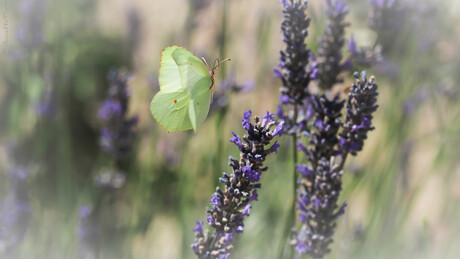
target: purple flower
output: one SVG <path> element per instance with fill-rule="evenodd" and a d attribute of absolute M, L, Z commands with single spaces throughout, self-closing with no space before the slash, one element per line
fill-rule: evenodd
<path fill-rule="evenodd" d="M 281 28 L 283 35 L 283 40 L 286 44 L 286 49 L 281 51 L 279 67 L 275 69 L 275 76 L 280 77 L 283 84 L 281 91 L 281 95 L 289 98 L 294 103 L 301 103 L 304 98 L 309 95 L 307 88 L 308 84 L 310 81 L 310 75 L 307 70 L 310 52 L 306 47 L 305 40 L 308 34 L 307 28 L 308 28 L 310 21 L 305 15 L 305 11 L 307 7 L 306 1 L 301 1 L 293 0 L 290 5 L 287 1 L 282 1 L 284 18 Z"/>
<path fill-rule="evenodd" d="M 344 70 L 348 70 L 352 68 L 354 63 L 360 66 L 369 67 L 373 65 L 382 63 L 383 59 L 380 52 L 381 52 L 380 46 L 373 47 L 365 46 L 359 48 L 353 36 L 353 34 L 347 44 L 347 47 L 351 55 L 347 59 L 342 66 Z"/>
<path fill-rule="evenodd" d="M 285 8 L 289 8 L 290 7 L 290 3 L 289 5 L 288 0 L 280 0 L 280 3 L 282 3 L 284 7 Z"/>
<path fill-rule="evenodd" d="M 274 121 L 274 114 L 269 112 L 268 110 L 265 115 L 261 117 L 262 121 L 262 127 L 265 127 L 269 122 Z"/>
<path fill-rule="evenodd" d="M 274 136 L 280 136 L 284 134 L 284 123 L 286 122 L 282 121 L 276 126 L 276 127 L 271 134 Z"/>
<path fill-rule="evenodd" d="M 285 95 L 280 95 L 279 98 L 281 102 L 281 104 L 285 105 L 288 104 L 289 104 L 290 100 L 289 96 Z"/>
<path fill-rule="evenodd" d="M 280 146 L 279 141 L 277 141 L 270 147 L 269 152 L 271 153 L 275 152 L 277 155 L 277 151 Z"/>
<path fill-rule="evenodd" d="M 356 155 L 356 152 L 361 151 L 368 132 L 374 129 L 371 124 L 373 116 L 373 114 L 377 109 L 376 99 L 378 94 L 377 90 L 377 86 L 374 82 L 374 77 L 371 77 L 369 81 L 363 71 L 361 80 L 358 73 L 355 73 L 356 82 L 352 85 L 352 89 L 349 94 L 346 109 L 345 123 L 344 123 L 342 131 L 340 134 L 341 139 L 340 142 L 341 148 L 344 153 L 350 152 L 352 155 Z"/>
<path fill-rule="evenodd" d="M 235 143 L 233 144 L 237 145 L 240 150 L 243 148 L 243 145 L 240 137 L 238 135 L 237 136 L 235 132 L 232 132 L 233 136 L 234 137 L 230 138 L 230 142 Z"/>
<path fill-rule="evenodd" d="M 349 51 L 349 52 L 353 53 L 357 53 L 358 51 L 357 43 L 356 42 L 353 35 L 349 38 L 351 39 L 348 41 L 347 47 Z"/>
<path fill-rule="evenodd" d="M 35 105 L 35 110 L 38 116 L 45 117 L 50 117 L 55 113 L 56 109 L 56 105 L 55 94 L 53 90 L 51 89 L 46 89 L 43 94 L 40 101 Z"/>
<path fill-rule="evenodd" d="M 338 206 L 337 204 L 341 188 L 341 180 L 342 174 L 337 166 L 331 166 L 330 162 L 325 157 L 318 161 L 318 165 L 316 169 L 317 173 L 316 178 L 312 173 L 308 172 L 301 187 L 297 207 L 299 214 L 299 222 L 302 223 L 302 227 L 294 233 L 297 254 L 307 254 L 315 258 L 321 258 L 330 251 L 329 246 L 332 241 L 332 237 L 336 224 L 336 218 L 344 213 L 344 205 Z"/>
<path fill-rule="evenodd" d="M 225 173 L 219 180 L 224 184 L 223 190 L 218 186 L 210 201 L 211 208 L 208 208 L 206 220 L 213 231 L 203 231 L 202 227 L 202 223 L 198 223 L 194 230 L 197 234 L 195 241 L 191 246 L 195 254 L 200 258 L 226 258 L 230 253 L 233 247 L 231 243 L 233 238 L 233 234 L 241 234 L 244 228 L 243 219 L 250 215 L 251 205 L 250 203 L 258 199 L 257 189 L 261 187 L 259 181 L 262 175 L 268 168 L 262 166 L 268 154 L 275 152 L 280 143 L 276 142 L 269 149 L 268 146 L 275 135 L 281 135 L 283 130 L 279 129 L 276 134 L 272 134 L 271 128 L 276 125 L 272 114 L 268 112 L 263 118 L 256 117 L 253 124 L 250 119 L 251 111 L 246 111 L 244 115 L 242 126 L 248 132 L 241 138 L 234 133 L 230 141 L 236 144 L 240 150 L 240 161 L 230 156 L 229 165 L 233 169 L 233 173 L 229 175 Z M 279 123 L 276 127 L 279 127 L 283 123 Z"/>
<path fill-rule="evenodd" d="M 305 43 L 308 35 L 308 29 L 310 22 L 305 13 L 307 6 L 307 1 L 303 0 L 283 1 L 283 21 L 281 26 L 282 34 L 282 39 L 286 47 L 280 53 L 279 64 L 275 71 L 275 75 L 281 79 L 282 85 L 280 89 L 280 104 L 276 113 L 279 118 L 285 121 L 284 129 L 289 135 L 308 136 L 308 116 L 304 116 L 307 111 L 308 100 L 311 95 L 309 88 L 310 82 L 317 79 L 320 71 L 314 54 L 308 49 Z"/>
<path fill-rule="evenodd" d="M 302 177 L 310 179 L 315 176 L 312 169 L 305 165 L 297 165 L 296 168 L 297 171 L 301 173 Z"/>
<path fill-rule="evenodd" d="M 114 116 L 119 116 L 122 112 L 122 108 L 120 103 L 116 100 L 110 100 L 111 99 L 104 101 L 104 102 L 99 110 L 98 115 L 100 119 L 104 120 L 108 120 L 112 118 Z"/>
<path fill-rule="evenodd" d="M 305 243 L 303 242 L 297 242 L 295 249 L 298 253 L 299 254 L 306 254 L 307 252 L 307 248 Z"/>
<path fill-rule="evenodd" d="M 212 206 L 221 206 L 221 202 L 219 197 L 217 193 L 213 193 L 215 194 L 212 194 L 212 199 L 209 201 Z"/>
<path fill-rule="evenodd" d="M 278 70 L 280 69 L 274 68 L 273 70 L 274 76 L 280 79 L 282 79 L 283 76 L 282 75 L 280 71 Z"/>
<path fill-rule="evenodd" d="M 258 201 L 258 195 L 257 190 L 254 190 L 251 195 L 249 199 L 249 202 L 256 201 Z"/>
<path fill-rule="evenodd" d="M 198 236 L 203 236 L 203 228 L 204 222 L 202 221 L 196 221 L 196 227 L 192 230 L 195 232 L 197 232 Z"/>
<path fill-rule="evenodd" d="M 128 117 L 127 112 L 129 101 L 129 93 L 127 87 L 130 75 L 128 74 L 116 71 L 111 71 L 109 74 L 110 87 L 108 91 L 108 98 L 104 101 L 99 110 L 98 115 L 104 123 L 103 127 L 101 131 L 100 144 L 103 150 L 112 155 L 117 159 L 120 159 L 126 156 L 132 151 L 132 147 L 134 140 L 134 136 L 133 129 L 138 121 L 137 117 Z"/>
<path fill-rule="evenodd" d="M 304 152 L 306 154 L 308 154 L 308 150 L 307 149 L 303 144 L 303 143 L 299 141 L 297 144 L 298 150 Z"/>
<path fill-rule="evenodd" d="M 310 130 L 309 149 L 307 153 L 307 160 L 313 163 L 323 157 L 332 157 L 337 151 L 338 138 L 337 134 L 341 125 L 341 112 L 344 105 L 344 101 L 340 100 L 338 95 L 330 100 L 324 95 L 320 96 L 313 96 L 311 103 L 313 107 L 314 113 L 312 120 L 314 124 Z"/>
<path fill-rule="evenodd" d="M 400 1 L 392 0 L 369 0 L 371 7 L 369 14 L 368 23 L 369 27 L 377 33 L 379 41 L 377 42 L 383 47 L 382 52 L 385 53 L 391 49 L 397 39 L 401 36 L 405 36 L 402 29 L 407 20 L 411 16 L 407 14 L 407 9 Z"/>
<path fill-rule="evenodd" d="M 206 218 L 207 224 L 211 226 L 215 225 L 214 224 L 214 220 L 211 215 L 207 215 Z"/>
<path fill-rule="evenodd" d="M 250 120 L 251 114 L 252 116 L 252 112 L 253 111 L 249 110 L 245 112 L 244 111 L 244 116 L 242 120 L 242 125 L 245 130 L 248 131 L 250 130 L 250 124 L 251 126 Z"/>
<path fill-rule="evenodd" d="M 76 232 L 78 240 L 78 250 L 79 258 L 94 258 L 97 254 L 97 249 L 99 245 L 99 241 L 101 233 L 100 226 L 98 225 L 95 217 L 96 215 L 93 209 L 92 209 L 87 205 L 81 205 L 78 209 L 78 222 L 76 228 Z"/>
<path fill-rule="evenodd" d="M 343 79 L 340 75 L 343 70 L 342 59 L 343 56 L 341 51 L 345 43 L 344 34 L 345 36 L 345 29 L 350 23 L 345 22 L 345 18 L 348 13 L 348 10 L 344 2 L 340 0 L 327 0 L 327 8 L 326 13 L 329 20 L 322 36 L 319 41 L 318 56 L 319 61 L 318 65 L 319 71 L 319 87 L 326 91 L 332 89 L 335 84 L 343 82 Z"/>
<path fill-rule="evenodd" d="M 244 176 L 252 182 L 258 182 L 260 180 L 261 174 L 261 173 L 253 171 L 250 166 L 244 166 L 243 168 L 242 166 L 242 171 L 244 174 Z"/>
<path fill-rule="evenodd" d="M 248 216 L 250 215 L 250 211 L 252 208 L 252 206 L 248 203 L 243 210 L 242 213 L 243 216 Z"/>
<path fill-rule="evenodd" d="M 286 118 L 284 114 L 283 107 L 284 106 L 280 103 L 279 105 L 278 103 L 276 115 L 278 116 L 278 118 L 284 121 Z"/>

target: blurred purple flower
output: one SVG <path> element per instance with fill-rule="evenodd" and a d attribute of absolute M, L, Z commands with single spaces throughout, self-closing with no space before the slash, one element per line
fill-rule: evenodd
<path fill-rule="evenodd" d="M 45 0 L 22 0 L 19 4 L 19 22 L 16 29 L 15 34 L 17 40 L 19 44 L 19 48 L 17 51 L 22 54 L 19 56 L 25 56 L 29 52 L 40 47 L 43 43 L 43 30 L 47 6 L 46 8 Z"/>
<path fill-rule="evenodd" d="M 398 37 L 405 34 L 402 29 L 406 23 L 409 17 L 408 13 L 408 8 L 403 4 L 401 0 L 369 0 L 371 7 L 368 20 L 369 27 L 377 33 L 378 37 L 378 42 L 376 42 L 382 46 L 382 53 L 385 53 L 394 47 L 394 42 L 397 42 Z"/>
<path fill-rule="evenodd" d="M 104 169 L 94 178 L 94 182 L 96 186 L 96 187 L 106 189 L 114 190 L 122 188 L 124 186 L 126 179 L 126 175 L 122 172 L 115 172 L 109 169 Z"/>
<path fill-rule="evenodd" d="M 99 240 L 101 233 L 100 228 L 96 221 L 95 216 L 95 212 L 87 205 L 83 205 L 78 208 L 78 220 L 76 228 L 76 233 L 78 240 L 78 258 L 90 259 L 91 258 L 97 258 L 98 254 L 99 244 Z"/>
<path fill-rule="evenodd" d="M 349 70 L 353 68 L 353 63 L 354 63 L 360 66 L 367 67 L 373 66 L 373 65 L 381 63 L 383 59 L 381 55 L 381 47 L 378 45 L 374 47 L 367 46 L 359 47 L 358 46 L 353 36 L 353 34 L 347 44 L 348 49 L 350 53 L 350 57 L 347 59 L 343 65 L 343 70 Z"/>
<path fill-rule="evenodd" d="M 8 171 L 9 187 L 7 194 L 0 202 L 0 253 L 6 253 L 10 251 L 23 239 L 29 226 L 30 217 L 32 211 L 29 199 L 26 180 L 27 180 L 28 173 L 25 168 L 13 168 Z"/>
<path fill-rule="evenodd" d="M 327 26 L 322 36 L 320 37 L 318 49 L 319 71 L 319 87 L 326 91 L 332 89 L 335 84 L 343 82 L 343 79 L 339 76 L 343 70 L 342 59 L 342 49 L 345 44 L 344 36 L 346 27 L 350 24 L 344 21 L 349 11 L 344 2 L 340 0 L 326 0 L 327 8 L 326 13 L 328 17 L 328 21 Z"/>
<path fill-rule="evenodd" d="M 38 116 L 43 117 L 51 117 L 56 111 L 56 98 L 55 93 L 51 88 L 47 88 L 44 92 L 41 99 L 35 106 L 35 110 Z"/>
<path fill-rule="evenodd" d="M 429 98 L 429 93 L 427 89 L 423 88 L 418 88 L 414 94 L 407 99 L 405 101 L 403 105 L 403 110 L 405 115 L 408 116 L 412 115 L 418 108 L 423 102 Z"/>
<path fill-rule="evenodd" d="M 104 151 L 112 155 L 117 159 L 121 159 L 132 151 L 132 147 L 134 140 L 134 136 L 133 129 L 137 123 L 137 117 L 127 118 L 127 112 L 129 101 L 129 93 L 127 88 L 130 75 L 119 71 L 111 71 L 109 74 L 110 87 L 108 93 L 108 98 L 104 101 L 99 110 L 98 115 L 103 121 L 104 125 L 101 131 L 100 144 Z"/>

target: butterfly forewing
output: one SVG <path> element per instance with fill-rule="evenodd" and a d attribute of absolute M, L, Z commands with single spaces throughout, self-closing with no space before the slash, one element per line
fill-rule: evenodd
<path fill-rule="evenodd" d="M 176 63 L 179 69 L 180 78 L 185 90 L 193 95 L 200 94 L 204 91 L 210 88 L 212 83 L 210 74 L 205 65 L 202 61 L 186 50 L 182 48 L 178 48 L 171 54 Z"/>
<path fill-rule="evenodd" d="M 173 52 L 180 47 L 176 46 L 172 46 L 165 49 L 161 52 L 161 60 L 159 74 L 159 78 L 160 90 L 166 92 L 172 92 L 177 91 L 183 89 L 181 83 L 180 79 L 180 75 L 178 66 L 172 56 Z"/>

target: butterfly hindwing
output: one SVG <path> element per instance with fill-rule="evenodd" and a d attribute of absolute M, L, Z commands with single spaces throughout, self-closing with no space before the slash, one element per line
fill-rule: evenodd
<path fill-rule="evenodd" d="M 189 117 L 189 111 L 190 95 L 184 91 L 180 91 L 169 93 L 164 92 L 160 90 L 155 96 L 152 101 L 151 106 L 151 111 L 155 119 L 165 128 L 169 131 L 180 131 L 193 129 Z"/>
<path fill-rule="evenodd" d="M 209 111 L 212 98 L 213 91 L 209 89 L 208 89 L 204 91 L 191 97 L 191 100 L 189 106 L 189 115 L 192 126 L 195 132 L 196 131 L 197 131 L 199 126 L 203 123 L 207 116 Z"/>

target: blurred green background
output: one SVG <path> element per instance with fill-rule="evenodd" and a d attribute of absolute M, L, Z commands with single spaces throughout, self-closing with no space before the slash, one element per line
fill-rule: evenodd
<path fill-rule="evenodd" d="M 243 112 L 249 109 L 260 116 L 267 110 L 275 112 L 281 83 L 272 73 L 278 62 L 279 51 L 283 46 L 280 30 L 282 15 L 280 1 L 244 0 L 171 0 L 167 1 L 115 0 L 0 0 L 2 53 L 0 57 L 0 196 L 3 201 L 0 214 L 0 256 L 4 258 L 195 258 L 190 246 L 194 238 L 195 220 L 205 220 L 205 209 L 223 171 L 230 171 L 226 161 L 229 155 L 238 156 L 238 150 L 228 141 L 232 131 L 242 134 L 240 123 Z M 404 1 L 415 9 L 382 53 L 385 60 L 367 71 L 376 76 L 380 92 L 374 130 L 370 134 L 363 151 L 354 159 L 347 160 L 342 198 L 348 205 L 345 215 L 340 218 L 329 258 L 460 258 L 460 110 L 458 82 L 460 78 L 460 4 L 456 1 Z M 196 134 L 189 132 L 169 133 L 153 120 L 149 110 L 150 101 L 158 89 L 157 79 L 161 50 L 172 44 L 184 46 L 198 56 L 212 60 L 216 57 L 233 59 L 217 73 L 217 93 L 221 84 L 241 85 L 254 83 L 253 90 L 221 93 L 220 102 L 211 108 L 211 114 Z M 292 143 L 289 138 L 282 138 L 280 152 L 267 161 L 268 171 L 262 179 L 262 188 L 242 235 L 237 239 L 232 258 L 274 258 L 274 250 L 283 240 L 282 232 L 291 200 Z M 103 124 L 97 113 L 109 90 L 108 72 L 115 70 L 131 72 L 129 115 L 138 117 L 132 154 L 119 163 L 99 147 L 100 130 Z M 378 36 L 367 27 L 369 4 L 367 0 L 347 0 L 349 8 L 347 36 L 353 35 L 361 45 L 372 45 Z M 309 1 L 308 16 L 312 18 L 307 45 L 314 50 L 325 26 L 324 1 Z M 94 179 L 102 173 L 123 171 L 126 180 L 116 188 L 98 188 Z M 20 188 L 15 197 L 24 199 L 28 216 L 20 220 L 10 220 L 15 209 L 6 205 L 13 188 Z M 83 227 L 102 233 L 95 242 L 83 243 L 79 230 Z M 19 183 L 12 181 L 7 172 L 20 168 L 25 173 Z M 83 221 L 85 210 L 98 211 L 98 217 Z M 348 73 L 342 89 L 351 85 L 353 79 Z M 85 249 L 95 250 L 83 256 Z"/>

